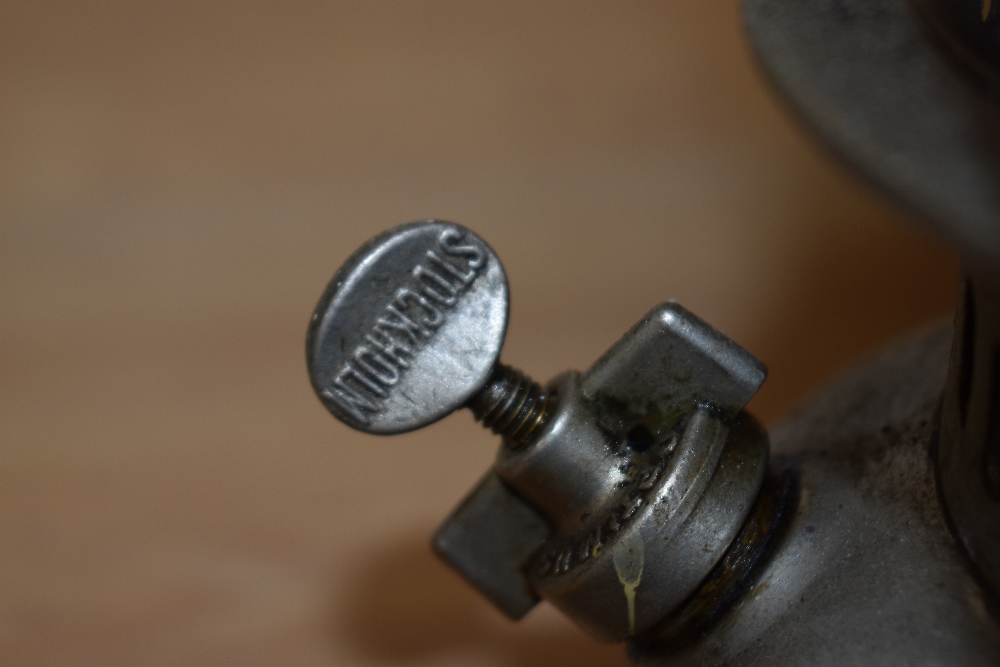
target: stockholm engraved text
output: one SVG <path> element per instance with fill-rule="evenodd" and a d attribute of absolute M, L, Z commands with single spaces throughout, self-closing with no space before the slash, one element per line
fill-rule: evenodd
<path fill-rule="evenodd" d="M 321 395 L 356 422 L 368 425 L 371 414 L 381 411 L 392 387 L 399 382 L 417 351 L 431 340 L 461 296 L 482 273 L 487 263 L 487 252 L 482 244 L 453 227 L 447 227 L 439 234 L 435 249 L 427 251 L 422 261 L 410 271 L 407 283 L 397 288 L 392 299 L 379 314 L 371 328 L 333 375 Z"/>

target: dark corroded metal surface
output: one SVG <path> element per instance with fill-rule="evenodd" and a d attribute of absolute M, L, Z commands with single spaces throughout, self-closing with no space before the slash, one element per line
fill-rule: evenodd
<path fill-rule="evenodd" d="M 978 583 L 970 563 L 951 535 L 938 495 L 932 456 L 938 432 L 939 409 L 948 361 L 951 327 L 941 327 L 907 340 L 836 381 L 772 432 L 773 449 L 792 463 L 800 481 L 799 501 L 785 539 L 756 582 L 717 622 L 681 651 L 666 648 L 635 651 L 633 658 L 638 665 L 753 665 L 816 666 L 869 665 L 889 666 L 938 665 L 988 666 L 1000 664 L 1000 631 L 994 602 Z"/>

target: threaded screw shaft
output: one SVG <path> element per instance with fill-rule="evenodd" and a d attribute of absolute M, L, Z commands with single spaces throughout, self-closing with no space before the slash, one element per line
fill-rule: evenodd
<path fill-rule="evenodd" d="M 467 404 L 474 414 L 476 420 L 481 422 L 484 427 L 503 437 L 516 447 L 523 446 L 542 428 L 548 414 L 548 396 L 542 387 L 522 372 L 512 367 L 498 363 L 486 384 Z"/>

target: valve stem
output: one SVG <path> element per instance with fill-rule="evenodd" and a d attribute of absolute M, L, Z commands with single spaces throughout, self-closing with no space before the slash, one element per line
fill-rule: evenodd
<path fill-rule="evenodd" d="M 542 428 L 548 414 L 549 397 L 542 387 L 522 372 L 510 366 L 498 363 L 493 370 L 486 384 L 467 404 L 477 420 L 516 447 L 523 446 Z"/>

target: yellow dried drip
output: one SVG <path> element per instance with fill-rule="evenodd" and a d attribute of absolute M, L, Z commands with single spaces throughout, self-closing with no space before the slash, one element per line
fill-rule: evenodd
<path fill-rule="evenodd" d="M 635 635 L 635 596 L 636 590 L 640 583 L 644 564 L 644 550 L 641 538 L 637 535 L 628 535 L 615 548 L 613 554 L 613 561 L 618 578 L 623 587 L 628 609 L 629 635 Z"/>

